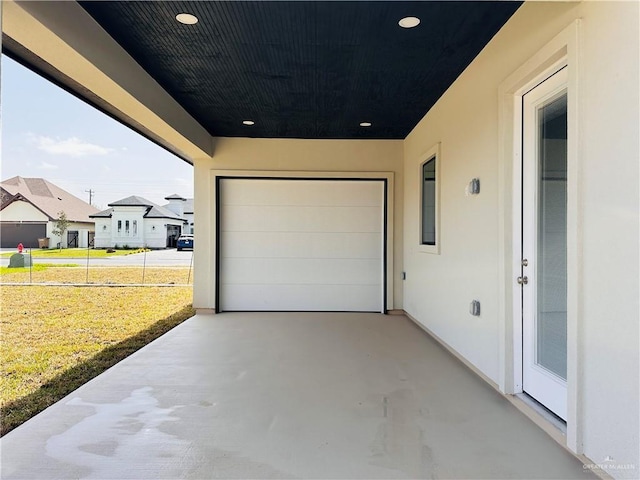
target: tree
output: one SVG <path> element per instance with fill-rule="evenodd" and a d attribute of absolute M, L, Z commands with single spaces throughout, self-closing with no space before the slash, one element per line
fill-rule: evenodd
<path fill-rule="evenodd" d="M 62 246 L 62 242 L 63 236 L 67 229 L 70 223 L 64 211 L 58 212 L 58 217 L 54 223 L 54 228 L 52 231 L 53 235 L 60 236 L 60 240 L 59 244 L 61 250 Z"/>

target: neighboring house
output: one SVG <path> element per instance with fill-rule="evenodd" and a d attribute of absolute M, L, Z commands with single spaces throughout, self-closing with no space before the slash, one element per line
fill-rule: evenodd
<path fill-rule="evenodd" d="M 172 211 L 180 217 L 184 219 L 184 224 L 182 233 L 194 233 L 194 203 L 193 199 L 184 198 L 176 194 L 168 196 L 164 200 L 169 200 L 169 204 L 163 206 Z"/>
<path fill-rule="evenodd" d="M 57 247 L 58 243 L 63 247 L 85 247 L 93 245 L 94 221 L 91 217 L 98 209 L 42 178 L 25 178 L 18 176 L 0 182 L 1 205 L 0 210 L 0 240 L 2 248 L 14 248 L 21 242 L 25 248 L 38 248 L 40 239 L 49 238 L 49 248 Z M 53 234 L 55 223 L 61 211 L 65 211 L 69 224 L 67 230 L 61 238 Z"/>
<path fill-rule="evenodd" d="M 615 478 L 640 478 L 639 239 L 640 3 L 635 1 L 513 2 L 37 2 L 2 1 L 3 50 L 194 165 L 196 241 L 193 304 L 199 311 L 260 310 L 371 310 L 406 314 L 514 404 L 518 405 L 587 465 L 597 465 Z M 198 16 L 199 24 L 179 25 L 174 15 L 183 10 Z M 410 14 L 423 20 L 415 29 L 401 29 L 398 20 Z M 534 399 L 556 415 L 533 406 Z"/>
<path fill-rule="evenodd" d="M 161 248 L 174 247 L 185 223 L 181 215 L 139 196 L 131 196 L 109 204 L 109 209 L 90 215 L 95 221 L 95 248 L 127 247 L 145 247 L 157 249 Z"/>

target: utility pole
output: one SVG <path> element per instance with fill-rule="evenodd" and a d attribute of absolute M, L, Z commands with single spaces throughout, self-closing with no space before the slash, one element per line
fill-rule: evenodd
<path fill-rule="evenodd" d="M 96 192 L 91 189 L 87 190 L 85 190 L 85 192 L 89 193 L 89 204 L 92 205 L 92 200 L 93 196 L 95 193 Z"/>

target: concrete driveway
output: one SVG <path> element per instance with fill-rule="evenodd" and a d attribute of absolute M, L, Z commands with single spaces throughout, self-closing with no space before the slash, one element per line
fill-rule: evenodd
<path fill-rule="evenodd" d="M 192 259 L 193 252 L 189 250 L 179 251 L 175 249 L 168 249 L 164 250 L 155 250 L 145 253 L 134 254 L 123 256 L 117 256 L 106 258 L 89 258 L 89 264 L 96 266 L 142 266 L 145 261 L 147 266 L 181 266 L 188 267 Z M 43 263 L 58 264 L 77 263 L 81 265 L 86 265 L 86 256 L 82 257 L 58 258 L 45 259 L 34 257 L 34 263 Z M 0 266 L 7 266 L 9 263 L 9 257 L 2 257 L 0 260 Z M 3 251 L 15 251 L 15 249 L 8 250 L 4 249 Z"/>

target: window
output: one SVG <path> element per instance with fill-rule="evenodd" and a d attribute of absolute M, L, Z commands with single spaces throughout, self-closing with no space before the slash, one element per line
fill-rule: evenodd
<path fill-rule="evenodd" d="M 117 225 L 117 229 L 118 233 L 121 233 L 122 227 L 122 221 L 120 220 L 118 220 Z"/>
<path fill-rule="evenodd" d="M 126 220 L 125 223 L 125 234 L 128 235 L 129 235 L 130 228 L 130 224 L 129 220 Z"/>
<path fill-rule="evenodd" d="M 133 234 L 135 236 L 137 236 L 137 220 L 133 220 L 132 224 Z"/>
<path fill-rule="evenodd" d="M 437 156 L 435 154 L 422 165 L 422 222 L 421 245 L 436 245 L 436 225 L 437 203 L 436 166 Z"/>

